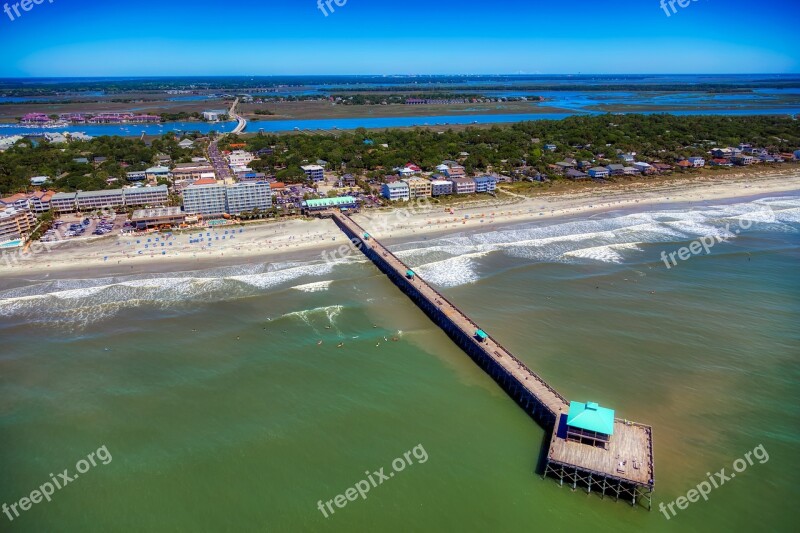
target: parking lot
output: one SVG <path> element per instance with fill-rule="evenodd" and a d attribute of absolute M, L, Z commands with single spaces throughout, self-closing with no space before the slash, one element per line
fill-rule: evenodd
<path fill-rule="evenodd" d="M 98 237 L 114 233 L 119 233 L 125 222 L 125 217 L 112 214 L 111 215 L 100 217 L 95 216 L 91 217 L 66 216 L 56 221 L 51 229 L 45 233 L 42 240 L 46 242 L 77 238 Z"/>

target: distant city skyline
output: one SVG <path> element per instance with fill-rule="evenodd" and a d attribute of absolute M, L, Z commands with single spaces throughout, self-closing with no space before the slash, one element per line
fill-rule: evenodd
<path fill-rule="evenodd" d="M 282 3 L 245 0 L 229 5 L 208 0 L 158 2 L 148 0 L 122 5 L 81 0 L 56 0 L 35 5 L 28 11 L 0 11 L 0 77 L 315 75 L 581 74 L 679 74 L 800 73 L 800 35 L 784 22 L 798 19 L 800 3 L 789 0 L 768 0 L 758 5 L 759 17 L 743 16 L 752 10 L 752 3 L 741 0 L 698 0 L 668 16 L 658 1 L 622 0 L 612 3 L 585 2 L 541 3 L 511 0 L 498 4 L 443 0 L 418 8 L 399 2 L 380 0 L 348 0 L 345 5 L 319 8 L 317 0 L 297 0 Z"/>

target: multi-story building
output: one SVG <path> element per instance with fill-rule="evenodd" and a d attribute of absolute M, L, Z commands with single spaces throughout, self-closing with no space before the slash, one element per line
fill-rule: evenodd
<path fill-rule="evenodd" d="M 474 194 L 476 190 L 475 180 L 468 178 L 453 178 L 449 180 L 453 183 L 453 194 Z"/>
<path fill-rule="evenodd" d="M 475 193 L 490 193 L 494 192 L 497 188 L 497 179 L 493 176 L 482 176 L 474 178 L 475 186 Z"/>
<path fill-rule="evenodd" d="M 601 179 L 609 177 L 610 173 L 612 172 L 609 168 L 603 167 L 595 167 L 588 170 L 588 174 L 593 178 Z M 624 172 L 624 165 L 621 170 Z"/>
<path fill-rule="evenodd" d="M 272 196 L 269 183 L 265 182 L 256 182 L 254 183 L 239 183 L 227 186 L 226 191 L 227 213 L 233 215 L 237 215 L 257 209 L 263 211 L 272 208 Z"/>
<path fill-rule="evenodd" d="M 162 186 L 133 188 L 123 189 L 124 204 L 126 207 L 143 206 L 165 206 L 169 199 L 169 193 L 167 185 L 160 185 Z"/>
<path fill-rule="evenodd" d="M 219 216 L 227 213 L 226 198 L 226 190 L 224 185 L 216 183 L 203 183 L 207 180 L 200 180 L 202 183 L 196 183 L 185 188 L 183 192 L 184 210 L 187 214 L 199 214 L 209 216 Z"/>
<path fill-rule="evenodd" d="M 449 181 L 439 179 L 431 182 L 432 190 L 432 196 L 435 197 L 452 194 L 453 190 L 453 183 Z"/>
<path fill-rule="evenodd" d="M 201 179 L 204 174 L 215 172 L 213 166 L 208 163 L 182 163 L 174 166 L 171 173 L 174 180 L 191 179 Z"/>
<path fill-rule="evenodd" d="M 231 153 L 228 156 L 229 165 L 232 167 L 244 167 L 248 165 L 255 159 L 254 155 L 250 153 L 243 150 L 236 150 Z"/>
<path fill-rule="evenodd" d="M 704 158 L 702 157 L 689 157 L 688 160 L 692 165 L 693 167 L 698 168 L 704 167 L 706 162 Z"/>
<path fill-rule="evenodd" d="M 76 203 L 77 193 L 71 192 L 69 193 L 56 193 L 51 199 L 51 208 L 60 213 L 71 213 L 76 211 Z"/>
<path fill-rule="evenodd" d="M 159 178 L 164 179 L 168 179 L 171 177 L 170 168 L 163 166 L 157 166 L 149 168 L 145 171 L 147 179 L 155 183 Z"/>
<path fill-rule="evenodd" d="M 409 195 L 410 199 L 429 197 L 432 195 L 432 186 L 430 181 L 422 178 L 411 178 L 404 180 L 407 184 L 409 189 Z"/>
<path fill-rule="evenodd" d="M 51 190 L 46 192 L 38 192 L 32 193 L 29 197 L 29 204 L 32 211 L 39 214 L 49 211 L 51 208 L 51 201 L 55 193 Z"/>
<path fill-rule="evenodd" d="M 384 183 L 382 189 L 382 195 L 391 201 L 401 201 L 399 200 L 408 201 L 410 198 L 410 192 L 408 184 L 402 181 L 391 183 Z"/>
<path fill-rule="evenodd" d="M 307 165 L 301 167 L 305 174 L 307 178 L 313 182 L 319 182 L 324 180 L 324 168 L 319 165 Z"/>
<path fill-rule="evenodd" d="M 26 209 L 19 209 L 12 207 L 8 207 L 0 210 L 0 243 L 27 237 L 35 226 L 36 220 L 32 213 Z"/>
<path fill-rule="evenodd" d="M 102 209 L 110 209 L 124 206 L 123 190 L 119 189 L 114 190 L 106 190 L 78 192 L 76 200 L 76 207 L 78 211 L 88 211 Z"/>
<path fill-rule="evenodd" d="M 445 171 L 444 169 L 445 175 L 449 178 L 462 178 L 466 177 L 465 168 L 462 166 L 453 165 L 455 166 L 448 167 Z"/>

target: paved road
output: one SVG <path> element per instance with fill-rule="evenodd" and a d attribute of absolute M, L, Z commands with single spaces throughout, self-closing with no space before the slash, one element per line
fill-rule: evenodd
<path fill-rule="evenodd" d="M 236 119 L 238 122 L 237 126 L 232 132 L 233 134 L 237 134 L 241 133 L 245 130 L 247 125 L 247 121 L 236 113 L 236 108 L 239 102 L 239 98 L 237 98 L 232 105 L 229 114 L 230 117 Z"/>

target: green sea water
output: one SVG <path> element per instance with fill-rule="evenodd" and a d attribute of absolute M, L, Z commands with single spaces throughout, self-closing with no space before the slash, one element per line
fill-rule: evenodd
<path fill-rule="evenodd" d="M 12 521 L 0 514 L 0 531 L 629 531 L 796 531 L 800 427 L 800 198 L 791 196 L 736 203 L 609 214 L 591 218 L 511 226 L 392 245 L 401 257 L 568 398 L 615 408 L 618 416 L 653 425 L 656 487 L 652 512 L 543 479 L 537 468 L 546 433 L 373 266 L 357 257 L 331 266 L 313 258 L 162 274 L 2 280 L 0 288 L 0 503 L 13 504 L 93 452 L 104 445 L 111 456 Z M 768 455 L 669 520 L 657 509 L 682 495 L 761 444 Z M 317 508 L 381 469 L 395 474 L 327 517 Z M 707 234 L 726 237 L 711 250 L 667 269 L 660 256 Z M 425 451 L 396 473 L 391 463 L 415 448 Z M 731 234 L 742 220 L 756 221 L 740 234 Z"/>

